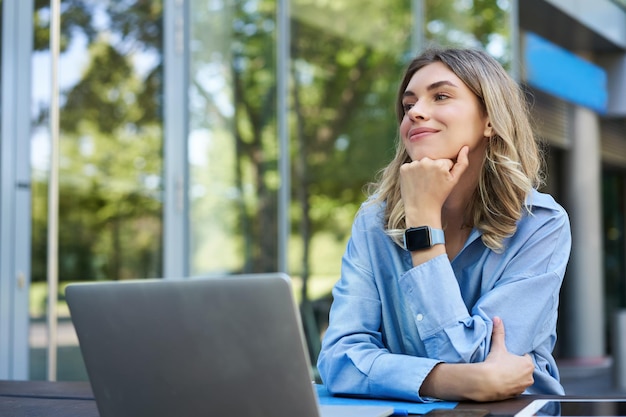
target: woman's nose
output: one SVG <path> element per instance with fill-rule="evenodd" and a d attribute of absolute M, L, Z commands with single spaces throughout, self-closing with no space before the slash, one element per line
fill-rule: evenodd
<path fill-rule="evenodd" d="M 417 120 L 419 119 L 424 120 L 428 118 L 427 114 L 428 114 L 426 107 L 423 103 L 419 103 L 419 101 L 412 105 L 411 107 L 407 113 L 410 119 L 413 120 Z"/>

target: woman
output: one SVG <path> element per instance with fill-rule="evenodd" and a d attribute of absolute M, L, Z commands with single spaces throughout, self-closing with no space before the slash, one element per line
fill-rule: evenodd
<path fill-rule="evenodd" d="M 524 393 L 543 394 L 564 394 L 552 352 L 555 343 L 558 297 L 570 251 L 571 237 L 567 213 L 548 195 L 539 193 L 541 157 L 531 129 L 524 94 L 497 61 L 482 51 L 460 49 L 428 50 L 410 63 L 400 86 L 396 104 L 400 135 L 394 160 L 383 170 L 371 196 L 357 214 L 343 260 L 341 277 L 334 288 L 329 327 L 325 335 L 317 365 L 322 379 L 331 393 L 364 395 L 422 401 L 433 399 L 495 401 Z"/>

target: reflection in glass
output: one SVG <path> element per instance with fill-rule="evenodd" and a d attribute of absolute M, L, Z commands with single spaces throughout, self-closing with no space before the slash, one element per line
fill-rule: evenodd
<path fill-rule="evenodd" d="M 392 155 L 396 132 L 394 103 L 398 82 L 407 59 L 412 25 L 410 2 L 401 0 L 370 4 L 365 8 L 356 0 L 329 3 L 311 0 L 293 0 L 292 5 L 292 91 L 294 127 L 293 132 L 293 163 L 294 215 L 301 241 L 297 246 L 299 255 L 292 257 L 292 268 L 304 280 L 303 295 L 306 299 L 308 278 L 327 281 L 322 290 L 326 292 L 338 277 L 340 261 L 353 217 L 364 197 L 363 188 Z"/>
<path fill-rule="evenodd" d="M 512 55 L 510 15 L 512 6 L 510 0 L 483 0 L 479 1 L 457 0 L 425 0 L 425 21 L 426 37 L 429 42 L 445 46 L 478 47 L 483 48 L 507 68 L 511 65 Z"/>
<path fill-rule="evenodd" d="M 162 273 L 161 237 L 162 233 L 162 102 L 162 1 L 64 0 L 61 5 L 61 54 L 59 67 L 60 99 L 60 166 L 59 261 L 60 293 L 68 281 L 159 277 Z M 35 51 L 32 58 L 33 70 L 32 199 L 33 230 L 32 235 L 31 344 L 31 379 L 43 379 L 42 349 L 45 339 L 40 328 L 45 322 L 47 202 L 49 151 L 48 111 L 50 103 L 49 2 L 37 1 L 35 5 Z M 64 339 L 65 329 L 72 326 L 60 295 L 59 312 L 59 379 L 84 379 L 84 370 L 78 368 L 76 341 L 71 330 Z"/>
<path fill-rule="evenodd" d="M 291 47 L 289 113 L 292 176 L 291 213 L 292 232 L 289 248 L 289 271 L 300 285 L 302 301 L 327 295 L 338 276 L 341 257 L 354 215 L 364 198 L 363 187 L 392 156 L 396 135 L 394 103 L 399 78 L 408 59 L 413 17 L 410 0 L 394 0 L 365 7 L 357 0 L 327 2 L 316 0 L 293 0 L 290 5 L 291 19 Z M 190 262 L 192 275 L 209 275 L 221 272 L 263 272 L 277 270 L 277 192 L 280 185 L 277 162 L 278 153 L 276 93 L 276 0 L 206 2 L 191 0 L 190 16 L 189 162 L 190 166 Z"/>
<path fill-rule="evenodd" d="M 274 0 L 240 1 L 228 0 L 211 2 L 191 0 L 189 139 L 190 187 L 190 268 L 192 275 L 203 275 L 224 272 L 269 272 L 277 270 L 277 191 L 280 184 L 277 168 L 278 142 L 276 131 L 276 73 L 275 68 L 276 4 Z"/>
<path fill-rule="evenodd" d="M 365 197 L 362 189 L 392 157 L 396 138 L 397 124 L 394 110 L 397 87 L 404 68 L 411 56 L 409 52 L 413 17 L 409 0 L 370 2 L 365 8 L 360 0 L 326 2 L 317 0 L 293 0 L 291 4 L 292 20 L 291 58 L 292 144 L 292 217 L 294 226 L 290 257 L 290 270 L 299 279 L 301 307 L 309 349 L 314 363 L 319 349 L 319 337 L 326 325 L 331 288 L 339 277 L 341 260 L 354 216 Z"/>

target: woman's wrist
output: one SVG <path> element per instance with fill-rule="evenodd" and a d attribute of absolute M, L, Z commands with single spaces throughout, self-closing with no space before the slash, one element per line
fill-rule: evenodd
<path fill-rule="evenodd" d="M 420 391 L 420 396 L 425 397 L 429 397 L 452 401 L 472 400 L 477 401 L 484 397 L 484 386 L 480 383 L 486 379 L 484 375 L 485 370 L 482 363 L 465 363 L 457 364 L 441 363 L 436 365 L 427 377 L 423 382 Z"/>
<path fill-rule="evenodd" d="M 435 228 L 441 229 L 442 227 L 441 213 L 428 214 L 426 213 L 414 213 L 412 214 L 406 213 L 405 218 L 406 227 L 409 228 L 410 227 L 429 226 Z"/>
<path fill-rule="evenodd" d="M 419 393 L 421 397 L 429 397 L 452 401 L 463 401 L 467 400 L 479 402 L 498 401 L 518 395 L 526 388 L 533 383 L 532 374 L 532 365 L 528 364 L 529 368 L 525 371 L 504 376 L 498 367 L 503 364 L 486 361 L 475 363 L 441 363 L 435 366 L 431 372 L 423 382 Z M 531 373 L 527 378 L 524 373 Z"/>

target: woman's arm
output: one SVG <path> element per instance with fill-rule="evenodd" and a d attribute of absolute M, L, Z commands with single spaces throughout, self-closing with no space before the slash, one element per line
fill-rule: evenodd
<path fill-rule="evenodd" d="M 548 205 L 540 206 L 538 199 L 532 215 L 527 215 L 520 221 L 516 234 L 507 241 L 507 250 L 499 254 L 481 248 L 481 242 L 474 240 L 451 265 L 445 255 L 437 257 L 409 271 L 398 280 L 402 291 L 406 296 L 407 306 L 415 318 L 414 323 L 430 357 L 438 357 L 442 362 L 455 363 L 483 362 L 490 352 L 492 317 L 499 316 L 507 326 L 507 347 L 513 353 L 519 355 L 534 352 L 540 347 L 543 355 L 552 350 L 550 344 L 554 342 L 559 292 L 569 256 L 571 240 L 567 215 L 562 211 L 556 210 Z"/>
<path fill-rule="evenodd" d="M 417 267 L 411 267 L 410 255 L 397 247 L 381 229 L 372 225 L 380 212 L 370 207 L 357 216 L 342 265 L 342 277 L 333 290 L 334 300 L 328 327 L 317 365 L 322 379 L 332 393 L 366 395 L 421 401 L 427 396 L 448 398 L 463 397 L 480 399 L 479 392 L 464 392 L 442 383 L 458 383 L 466 388 L 493 387 L 493 396 L 499 397 L 502 383 L 493 383 L 499 369 L 507 369 L 508 363 L 519 376 L 518 368 L 530 362 L 535 364 L 535 378 L 540 384 L 534 392 L 559 393 L 559 386 L 551 353 L 555 337 L 556 312 L 560 283 L 569 251 L 569 227 L 566 216 L 552 210 L 535 210 L 535 214 L 520 223 L 517 238 L 501 256 L 482 247 L 478 239 L 457 258 L 455 271 L 444 254 Z M 491 348 L 493 316 L 501 317 L 507 326 L 507 352 L 499 354 Z M 472 380 L 464 382 L 464 376 L 473 376 Z"/>
<path fill-rule="evenodd" d="M 436 365 L 421 385 L 420 396 L 437 398 L 454 401 L 464 400 L 481 401 L 497 401 L 517 396 L 523 392 L 534 383 L 533 377 L 534 365 L 529 355 L 520 356 L 509 353 L 506 348 L 504 338 L 504 326 L 501 319 L 496 317 L 493 321 L 493 326 L 491 350 L 485 361 L 481 363 L 453 364 L 443 363 Z"/>

